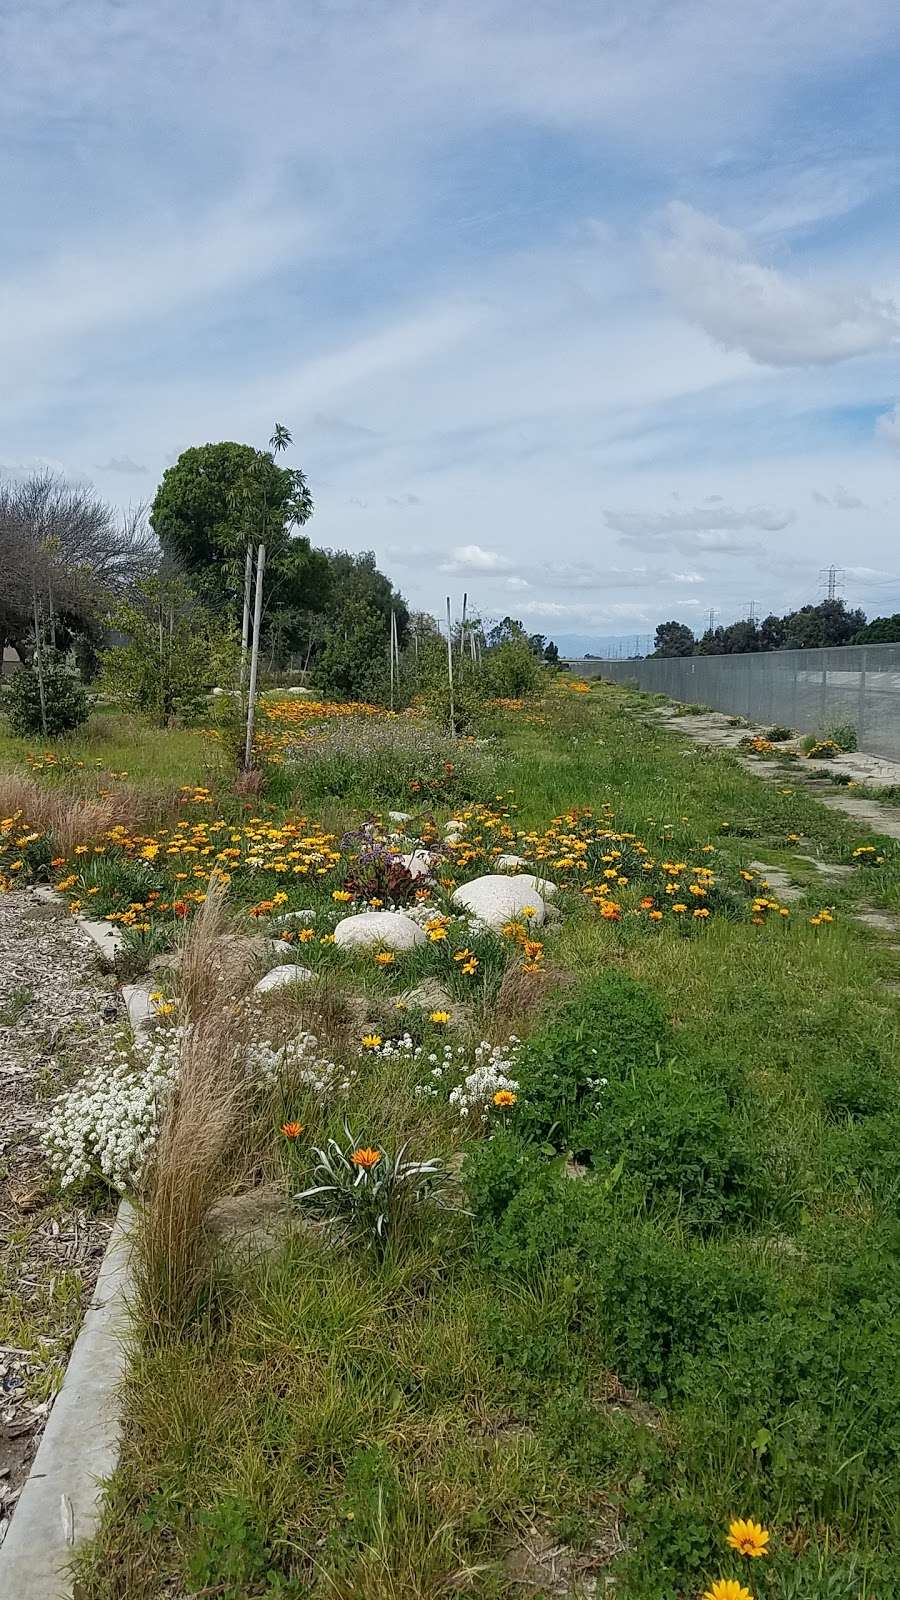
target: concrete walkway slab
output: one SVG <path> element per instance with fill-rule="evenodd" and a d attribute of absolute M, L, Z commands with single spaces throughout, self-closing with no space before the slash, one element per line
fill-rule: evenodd
<path fill-rule="evenodd" d="M 129 1202 L 121 1202 L 98 1280 L 31 1470 L 0 1551 L 0 1595 L 5 1600 L 70 1600 L 72 1587 L 67 1570 L 76 1546 L 95 1532 L 99 1516 L 97 1481 L 111 1473 L 117 1460 L 117 1391 L 124 1372 L 123 1339 L 127 1328 L 126 1305 L 130 1254 L 129 1231 L 135 1214 Z"/>

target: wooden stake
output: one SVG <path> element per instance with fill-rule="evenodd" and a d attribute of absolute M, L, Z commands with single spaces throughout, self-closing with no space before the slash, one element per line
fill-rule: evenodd
<path fill-rule="evenodd" d="M 266 555 L 266 546 L 260 542 L 257 551 L 252 648 L 251 653 L 244 764 L 246 770 L 251 770 L 255 713 L 255 705 L 258 671 L 263 589 L 263 579 Z"/>
<path fill-rule="evenodd" d="M 451 737 L 455 737 L 455 717 L 454 694 L 452 636 L 451 601 L 449 595 L 446 600 L 447 610 L 447 619 L 448 635 L 447 639 L 450 721 L 450 731 Z"/>

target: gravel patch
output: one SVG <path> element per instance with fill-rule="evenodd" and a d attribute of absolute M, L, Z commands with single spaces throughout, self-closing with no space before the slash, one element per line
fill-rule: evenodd
<path fill-rule="evenodd" d="M 28 891 L 0 895 L 0 1095 L 4 1111 L 0 1128 L 0 1536 L 2 1540 L 35 1451 L 96 1280 L 112 1224 L 115 1204 L 93 1206 L 56 1195 L 40 1149 L 39 1131 L 48 1105 L 113 1040 L 125 1017 L 112 977 L 100 973 L 96 950 L 64 908 L 41 903 Z"/>

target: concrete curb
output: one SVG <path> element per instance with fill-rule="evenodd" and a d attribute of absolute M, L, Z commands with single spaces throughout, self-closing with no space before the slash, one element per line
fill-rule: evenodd
<path fill-rule="evenodd" d="M 27 1481 L 20 1496 L 0 1552 L 0 1594 L 10 1600 L 70 1600 L 72 1588 L 68 1570 L 76 1545 L 94 1533 L 99 1519 L 98 1480 L 110 1474 L 117 1462 L 118 1388 L 125 1370 L 124 1338 L 127 1328 L 126 1296 L 130 1280 L 130 1229 L 136 1217 L 130 1201 L 121 1201 L 92 1298 L 81 1327 Z"/>

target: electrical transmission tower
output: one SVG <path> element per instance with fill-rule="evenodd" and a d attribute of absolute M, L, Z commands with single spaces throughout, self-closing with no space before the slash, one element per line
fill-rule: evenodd
<path fill-rule="evenodd" d="M 715 612 L 714 608 L 710 608 L 708 615 L 708 630 L 710 633 L 714 632 L 716 612 Z"/>
<path fill-rule="evenodd" d="M 748 604 L 747 620 L 752 624 L 755 625 L 758 619 L 758 606 L 756 602 L 751 600 Z"/>
<path fill-rule="evenodd" d="M 832 564 L 826 569 L 821 569 L 819 574 L 820 580 L 825 588 L 827 600 L 834 601 L 845 579 L 845 572 Z"/>

